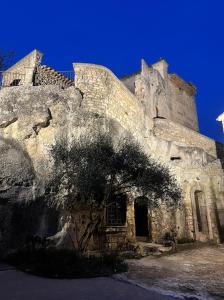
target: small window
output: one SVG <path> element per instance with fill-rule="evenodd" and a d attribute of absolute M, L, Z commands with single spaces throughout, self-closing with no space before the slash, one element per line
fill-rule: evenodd
<path fill-rule="evenodd" d="M 112 226 L 124 226 L 126 221 L 126 196 L 124 195 L 120 195 L 118 196 L 114 196 L 109 202 L 108 200 L 107 211 L 107 225 Z"/>
<path fill-rule="evenodd" d="M 181 157 L 177 156 L 174 156 L 170 157 L 170 159 L 171 161 L 176 160 L 181 160 Z"/>
<path fill-rule="evenodd" d="M 14 79 L 10 84 L 10 86 L 18 86 L 21 80 L 19 79 Z"/>

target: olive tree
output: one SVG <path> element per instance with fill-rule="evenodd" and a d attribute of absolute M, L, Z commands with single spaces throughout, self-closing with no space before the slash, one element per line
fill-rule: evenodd
<path fill-rule="evenodd" d="M 148 199 L 148 206 L 153 207 L 158 206 L 162 201 L 170 205 L 176 205 L 180 202 L 181 196 L 181 192 L 176 180 L 167 167 L 153 160 L 150 156 L 145 154 L 140 145 L 130 139 L 125 139 L 116 143 L 114 143 L 112 138 L 108 135 L 99 135 L 93 136 L 85 136 L 75 140 L 68 145 L 66 141 L 58 142 L 51 150 L 54 161 L 54 176 L 52 181 L 48 187 L 48 192 L 46 198 L 47 203 L 59 209 L 64 209 L 71 213 L 78 210 L 83 203 L 88 206 L 89 221 L 78 241 L 78 249 L 83 252 L 87 249 L 89 242 L 94 233 L 102 224 L 105 209 L 116 196 L 124 202 L 125 197 L 119 197 L 133 192 L 140 199 Z"/>

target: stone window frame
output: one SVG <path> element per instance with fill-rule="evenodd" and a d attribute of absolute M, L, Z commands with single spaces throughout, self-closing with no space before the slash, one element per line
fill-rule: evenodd
<path fill-rule="evenodd" d="M 122 194 L 118 196 L 117 195 L 116 200 L 113 196 L 113 199 L 108 201 L 106 209 L 106 226 L 124 226 L 126 225 L 127 217 L 127 196 L 128 195 Z"/>

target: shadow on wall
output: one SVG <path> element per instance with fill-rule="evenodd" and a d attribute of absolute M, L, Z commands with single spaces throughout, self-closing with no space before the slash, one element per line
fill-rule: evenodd
<path fill-rule="evenodd" d="M 53 235 L 57 233 L 58 225 L 59 213 L 55 209 L 47 207 L 43 199 L 40 198 L 34 202 L 27 204 L 14 204 L 12 208 L 11 227 L 11 232 L 9 244 L 10 248 L 14 249 L 23 247 L 28 242 L 26 241 L 33 237 L 45 238 Z"/>
<path fill-rule="evenodd" d="M 43 200 L 39 197 L 40 189 L 36 187 L 38 182 L 31 158 L 18 142 L 11 139 L 0 138 L 0 254 L 5 252 L 10 249 L 19 248 L 24 245 L 26 239 L 29 236 L 37 235 L 41 237 L 54 234 L 56 229 L 58 217 L 57 213 L 52 209 L 47 208 Z"/>
<path fill-rule="evenodd" d="M 214 215 L 216 220 L 217 228 L 219 236 L 220 242 L 223 243 L 224 243 L 224 193 L 222 192 L 219 193 L 217 198 L 215 195 L 216 195 L 214 189 L 213 190 L 213 195 L 215 196 L 214 207 Z"/>
<path fill-rule="evenodd" d="M 220 199 L 216 199 L 215 204 L 215 215 L 217 223 L 218 233 L 219 231 L 220 242 L 224 243 L 224 203 L 221 203 L 221 200 L 224 199 L 224 195 L 220 195 Z M 222 167 L 223 171 L 224 169 L 224 144 L 217 142 L 216 143 L 216 150 L 217 156 L 220 160 Z"/>
<path fill-rule="evenodd" d="M 36 176 L 32 161 L 28 154 L 21 146 L 16 140 L 10 139 L 0 138 L 0 205 L 4 205 L 8 202 L 12 203 L 17 202 L 27 201 L 33 199 L 33 187 Z"/>
<path fill-rule="evenodd" d="M 217 159 L 218 157 L 221 161 L 223 169 L 224 167 L 224 144 L 220 143 L 216 141 L 215 143 L 216 145 L 216 149 Z"/>

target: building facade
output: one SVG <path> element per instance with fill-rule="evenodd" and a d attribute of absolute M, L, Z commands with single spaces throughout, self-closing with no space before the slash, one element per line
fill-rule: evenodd
<path fill-rule="evenodd" d="M 29 158 L 35 178 L 26 187 L 20 186 L 20 191 L 16 193 L 13 185 L 5 192 L 3 179 L 2 182 L 3 198 L 8 199 L 10 192 L 10 197 L 31 198 L 36 197 L 35 193 L 43 193 L 45 180 L 50 177 L 52 164 L 49 149 L 61 136 L 66 134 L 68 141 L 91 128 L 107 131 L 117 138 L 127 134 L 133 136 L 140 144 L 146 153 L 167 166 L 176 177 L 182 189 L 183 203 L 182 207 L 174 211 L 164 207 L 152 211 L 142 205 L 138 205 L 133 195 L 129 195 L 127 199 L 127 206 L 123 208 L 116 205 L 107 212 L 107 219 L 104 230 L 104 244 L 110 248 L 118 248 L 122 245 L 134 242 L 138 240 L 161 242 L 167 232 L 175 231 L 180 242 L 189 241 L 213 241 L 217 243 L 224 241 L 224 186 L 223 161 L 224 149 L 222 145 L 200 133 L 195 100 L 196 89 L 193 84 L 186 82 L 176 74 L 169 74 L 167 62 L 163 59 L 150 66 L 142 59 L 140 72 L 118 79 L 109 69 L 98 65 L 78 63 L 73 64 L 74 70 L 74 78 L 41 64 L 42 55 L 39 51 L 35 50 L 3 74 L 2 87 L 0 91 L 0 132 L 3 148 L 9 140 L 19 147 Z M 85 217 L 81 213 L 79 223 L 83 224 Z M 17 159 L 16 164 L 21 166 L 21 157 Z M 67 223 L 61 229 L 72 228 Z M 13 146 L 11 151 L 19 150 Z"/>

